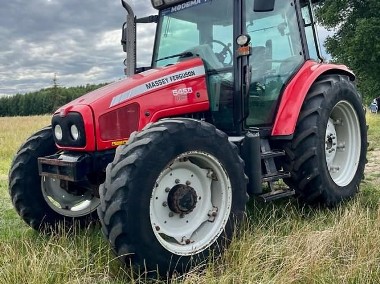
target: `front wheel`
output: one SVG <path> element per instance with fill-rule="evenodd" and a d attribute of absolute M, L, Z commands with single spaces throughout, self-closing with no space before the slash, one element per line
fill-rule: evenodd
<path fill-rule="evenodd" d="M 293 186 L 301 199 L 309 204 L 318 203 L 328 206 L 333 206 L 344 200 L 351 198 L 357 193 L 364 172 L 367 148 L 367 129 L 360 95 L 348 77 L 339 75 L 325 75 L 318 79 L 310 89 L 300 113 L 295 132 L 293 141 L 286 146 L 287 162 L 284 167 L 292 173 L 292 179 L 286 182 Z"/>
<path fill-rule="evenodd" d="M 40 177 L 38 170 L 38 158 L 55 154 L 57 150 L 53 139 L 51 127 L 46 127 L 30 137 L 21 147 L 13 160 L 9 176 L 9 192 L 14 206 L 19 214 L 28 225 L 37 230 L 54 229 L 58 223 L 64 223 L 69 229 L 75 220 L 84 225 L 96 219 L 97 220 L 96 209 L 100 202 L 98 197 L 94 193 L 93 186 L 86 182 L 80 184 L 47 177 Z"/>
<path fill-rule="evenodd" d="M 229 142 L 227 136 L 208 123 L 187 119 L 171 119 L 153 124 L 132 137 L 128 145 L 120 147 L 116 152 L 114 162 L 107 167 L 107 178 L 100 191 L 102 203 L 98 210 L 103 230 L 117 255 L 127 264 L 130 260 L 138 267 L 146 267 L 149 271 L 158 269 L 159 273 L 163 275 L 176 271 L 181 273 L 206 260 L 211 255 L 218 256 L 230 242 L 236 226 L 243 217 L 247 196 L 243 162 L 238 155 L 234 145 Z"/>

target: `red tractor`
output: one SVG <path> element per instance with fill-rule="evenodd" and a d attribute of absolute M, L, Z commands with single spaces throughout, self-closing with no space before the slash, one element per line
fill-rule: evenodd
<path fill-rule="evenodd" d="M 152 5 L 160 12 L 155 16 L 136 18 L 130 6 L 123 0 L 122 4 L 129 14 L 123 28 L 122 45 L 127 53 L 126 70 L 128 77 L 85 95 L 58 109 L 53 116 L 51 126 L 44 128 L 29 138 L 17 153 L 10 170 L 9 189 L 14 206 L 26 223 L 36 230 L 45 230 L 63 222 L 68 225 L 75 221 L 85 224 L 99 217 L 105 235 L 116 254 L 124 262 L 162 273 L 183 272 L 207 259 L 211 255 L 218 256 L 226 248 L 245 213 L 245 207 L 249 196 L 258 196 L 267 201 L 294 195 L 304 203 L 333 206 L 354 196 L 358 191 L 364 170 L 367 150 L 367 128 L 360 94 L 356 91 L 354 74 L 345 66 L 323 63 L 318 48 L 312 5 L 318 1 L 302 0 L 152 0 Z M 136 68 L 136 24 L 157 23 L 157 28 L 151 66 Z"/>

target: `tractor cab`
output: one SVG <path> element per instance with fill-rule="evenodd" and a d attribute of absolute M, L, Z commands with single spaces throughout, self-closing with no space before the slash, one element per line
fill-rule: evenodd
<path fill-rule="evenodd" d="M 232 134 L 253 127 L 270 127 L 273 123 L 281 94 L 288 82 L 306 61 L 310 59 L 320 60 L 312 14 L 311 1 L 271 1 L 249 0 L 239 1 L 221 0 L 217 1 L 205 0 L 194 1 L 152 1 L 153 7 L 159 10 L 158 16 L 134 20 L 126 24 L 131 27 L 136 23 L 154 21 L 158 23 L 151 65 L 152 68 L 162 67 L 175 64 L 198 56 L 203 60 L 206 72 L 211 118 L 212 123 L 222 130 Z M 136 32 L 132 30 L 123 34 L 127 59 L 127 69 L 130 75 L 135 71 L 135 49 L 126 46 L 127 39 Z M 247 41 L 238 42 L 242 38 Z M 134 41 L 130 41 L 134 47 Z"/>

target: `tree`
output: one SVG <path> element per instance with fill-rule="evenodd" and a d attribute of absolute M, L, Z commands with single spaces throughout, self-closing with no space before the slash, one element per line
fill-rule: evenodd
<path fill-rule="evenodd" d="M 380 96 L 380 0 L 322 0 L 316 11 L 317 18 L 320 23 L 328 29 L 334 31 L 334 35 L 327 38 L 325 44 L 326 49 L 331 55 L 334 61 L 345 64 L 354 70 L 358 77 L 358 86 L 367 102 L 376 97 Z"/>
<path fill-rule="evenodd" d="M 90 85 L 74 87 L 70 87 L 68 88 L 59 86 L 56 77 L 53 78 L 53 86 L 50 88 L 46 88 L 35 92 L 24 94 L 17 94 L 12 96 L 0 98 L 0 117 L 7 116 L 16 116 L 21 115 L 26 116 L 31 115 L 50 114 L 60 106 L 65 104 L 81 96 L 105 85 L 105 83 L 96 85 Z"/>

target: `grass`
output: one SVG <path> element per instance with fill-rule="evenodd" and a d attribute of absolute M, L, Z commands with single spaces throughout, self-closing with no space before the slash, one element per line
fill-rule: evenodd
<path fill-rule="evenodd" d="M 174 277 L 170 282 L 177 283 L 343 283 L 380 283 L 380 210 L 379 206 L 380 194 L 378 169 L 380 162 L 377 158 L 380 151 L 380 115 L 367 114 L 369 129 L 369 166 L 359 194 L 352 200 L 332 210 L 301 207 L 292 199 L 265 204 L 252 200 L 248 203 L 247 220 L 227 251 L 220 259 L 208 262 L 205 268 L 197 268 L 182 276 Z M 10 163 L 20 144 L 32 133 L 49 123 L 50 116 L 35 117 L 0 118 L 0 283 L 164 283 L 169 281 L 141 278 L 133 274 L 130 268 L 121 266 L 110 250 L 107 242 L 103 240 L 98 226 L 70 232 L 61 232 L 54 236 L 39 235 L 27 226 L 13 209 L 8 193 L 8 184 L 7 177 Z"/>

